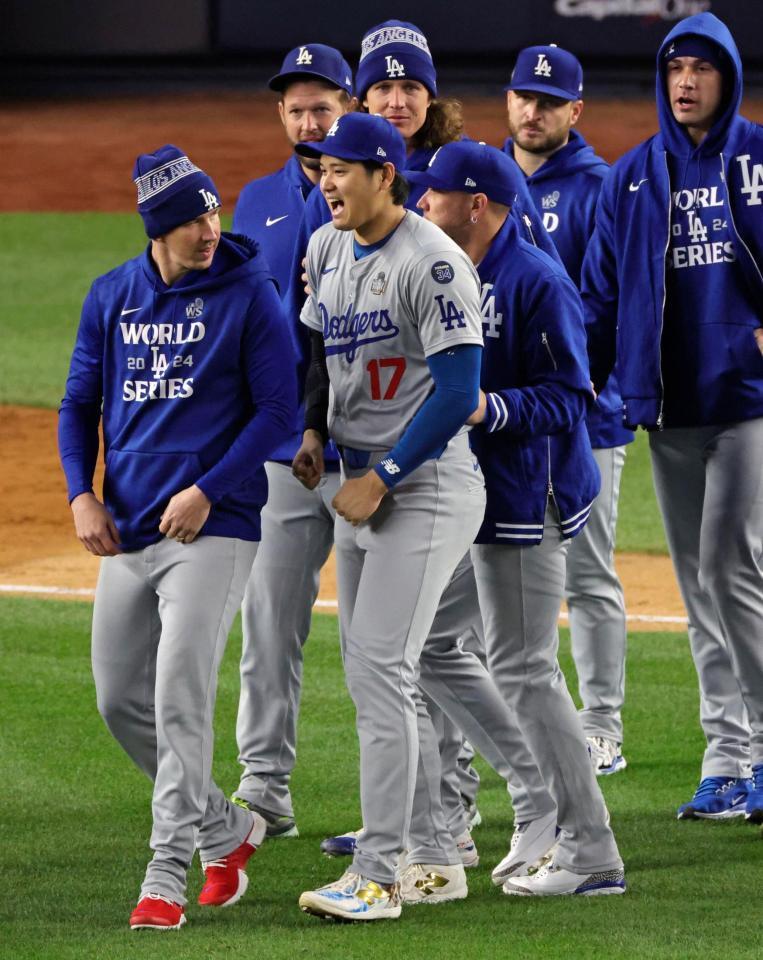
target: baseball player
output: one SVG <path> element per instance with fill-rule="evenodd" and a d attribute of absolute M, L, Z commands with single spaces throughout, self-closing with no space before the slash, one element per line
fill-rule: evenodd
<path fill-rule="evenodd" d="M 328 427 L 342 454 L 343 482 L 335 499 L 338 590 L 346 679 L 356 708 L 361 757 L 361 800 L 364 828 L 350 868 L 337 883 L 301 894 L 301 909 L 322 916 L 370 920 L 398 917 L 401 911 L 396 868 L 410 820 L 419 758 L 416 685 L 419 656 L 444 589 L 477 530 L 485 506 L 480 469 L 470 452 L 463 424 L 476 405 L 481 344 L 478 285 L 472 265 L 448 238 L 403 207 L 408 186 L 397 172 L 405 163 L 405 143 L 397 130 L 382 117 L 348 113 L 337 120 L 321 146 L 299 145 L 297 151 L 321 158 L 321 189 L 331 210 L 332 222 L 315 233 L 308 248 L 307 269 L 311 293 L 301 315 L 312 332 L 313 357 L 308 384 L 305 437 L 293 467 L 304 483 L 315 484 L 321 476 L 326 410 L 330 404 Z M 447 854 L 441 875 L 465 896 L 464 870 L 441 816 L 438 826 Z M 434 807 L 439 807 L 439 770 L 430 795 Z"/>
<path fill-rule="evenodd" d="M 567 557 L 565 593 L 569 612 L 572 650 L 576 666 L 582 703 L 581 717 L 596 775 L 613 774 L 627 765 L 621 750 L 623 738 L 621 711 L 624 699 L 626 622 L 623 590 L 613 564 L 620 481 L 627 447 L 634 435 L 622 425 L 622 403 L 614 376 L 610 378 L 607 387 L 587 413 L 586 424 L 603 485 L 583 530 L 570 543 Z M 608 166 L 574 128 L 583 110 L 583 70 L 575 55 L 554 45 L 530 47 L 519 52 L 507 91 L 509 136 L 503 150 L 513 157 L 527 178 L 527 187 L 571 279 L 579 286 L 584 251 L 593 230 L 596 203 Z"/>
<path fill-rule="evenodd" d="M 131 928 L 177 929 L 184 923 L 186 872 L 198 845 L 206 879 L 198 901 L 204 906 L 233 905 L 246 891 L 246 862 L 266 835 L 263 818 L 229 803 L 211 778 L 213 722 L 217 674 L 229 629 L 242 597 L 260 535 L 259 513 L 267 493 L 263 460 L 291 429 L 295 413 L 294 373 L 287 362 L 289 343 L 274 282 L 253 245 L 220 233 L 218 192 L 212 180 L 174 145 L 137 157 L 134 170 L 139 210 L 150 240 L 147 250 L 94 282 L 84 304 L 59 421 L 59 447 L 77 534 L 88 551 L 102 558 L 93 614 L 92 661 L 99 711 L 122 748 L 154 783 L 152 851 Z M 106 464 L 103 503 L 95 497 L 92 487 L 102 409 Z"/>
<path fill-rule="evenodd" d="M 338 458 L 332 445 L 326 450 L 324 480 L 314 491 L 307 490 L 291 473 L 291 463 L 301 441 L 303 416 L 299 413 L 292 436 L 279 446 L 265 465 L 269 490 L 268 501 L 262 513 L 262 539 L 242 604 L 243 645 L 240 668 L 241 688 L 236 732 L 243 773 L 233 799 L 259 813 L 267 822 L 267 836 L 272 839 L 298 836 L 289 784 L 296 757 L 296 735 L 302 676 L 302 649 L 309 633 L 312 607 L 319 589 L 319 573 L 332 547 L 334 517 L 331 502 L 338 489 Z M 321 44 L 306 44 L 290 51 L 268 86 L 279 94 L 278 109 L 289 143 L 321 141 L 336 118 L 352 106 L 352 77 L 349 66 L 339 52 Z M 240 195 L 233 215 L 233 231 L 256 239 L 273 270 L 282 293 L 286 287 L 297 231 L 306 200 L 319 180 L 318 161 L 294 154 L 279 171 L 246 184 Z"/>
<path fill-rule="evenodd" d="M 711 14 L 699 14 L 680 21 L 666 37 L 657 56 L 657 101 L 660 131 L 618 160 L 604 183 L 583 274 L 592 374 L 596 389 L 602 389 L 616 360 L 627 425 L 648 428 L 656 493 L 677 578 L 689 618 L 689 637 L 700 686 L 700 718 L 707 741 L 700 784 L 692 799 L 678 808 L 678 817 L 720 819 L 744 814 L 753 821 L 763 820 L 763 510 L 763 358 L 757 344 L 763 316 L 763 229 L 759 212 L 763 190 L 763 129 L 738 115 L 742 94 L 742 64 L 728 27 Z"/>
<path fill-rule="evenodd" d="M 516 895 L 615 894 L 625 892 L 623 867 L 588 755 L 583 729 L 557 662 L 558 634 L 557 621 L 563 593 L 567 542 L 583 528 L 600 483 L 583 418 L 591 393 L 585 353 L 585 335 L 579 296 L 568 276 L 556 262 L 520 238 L 515 221 L 508 215 L 522 175 L 506 154 L 483 144 L 464 142 L 443 146 L 424 172 L 408 174 L 427 190 L 419 202 L 425 217 L 443 228 L 476 263 L 482 287 L 484 347 L 480 408 L 469 421 L 480 424 L 471 437 L 486 478 L 487 507 L 472 553 L 483 618 L 488 665 L 497 685 L 512 709 L 558 810 L 548 840 L 558 822 L 561 832 L 552 860 L 532 875 L 506 879 L 503 892 Z"/>
<path fill-rule="evenodd" d="M 436 72 L 426 38 L 416 25 L 394 20 L 370 29 L 365 36 L 361 53 L 361 70 L 358 75 L 363 110 L 384 115 L 396 127 L 399 122 L 406 144 L 406 167 L 423 168 L 439 145 L 461 135 L 463 124 L 458 101 L 437 98 Z M 448 762 L 444 775 L 446 813 L 451 831 L 463 849 L 471 848 L 470 828 L 481 820 L 475 804 L 480 777 L 470 763 L 473 753 L 461 734 L 433 703 L 429 705 L 440 733 L 441 749 Z M 452 619 L 444 624 L 442 615 L 438 621 L 438 631 L 449 632 L 467 648 L 482 649 L 482 628 L 470 559 L 467 555 L 456 573 L 451 589 L 452 602 L 447 604 Z M 302 219 L 298 228 L 290 274 L 290 287 L 284 302 L 288 316 L 298 317 L 304 300 L 302 266 L 309 240 L 314 231 L 331 220 L 328 207 L 320 191 L 316 190 L 307 199 Z M 358 830 L 336 837 L 328 837 L 321 848 L 330 855 L 351 855 L 354 851 Z M 309 345 L 303 325 L 299 324 L 296 336 L 301 354 L 309 356 Z M 374 85 L 384 92 L 369 106 L 365 98 L 366 88 Z M 417 192 L 405 201 L 406 208 L 414 211 Z M 459 757 L 456 768 L 451 763 L 453 754 Z"/>
<path fill-rule="evenodd" d="M 458 102 L 439 99 L 436 72 L 426 37 L 416 25 L 391 19 L 371 28 L 363 38 L 355 88 L 363 110 L 384 116 L 404 137 L 406 152 L 403 173 L 424 169 L 439 147 L 460 137 L 463 125 Z M 471 562 L 467 555 L 456 572 L 435 625 L 435 633 L 472 650 L 483 648 L 482 625 Z M 468 829 L 479 820 L 476 808 L 477 773 L 467 764 L 472 751 L 467 747 L 454 776 L 451 760 L 446 760 L 442 785 L 449 827 L 462 850 L 471 852 L 473 845 Z M 322 193 L 315 191 L 307 200 L 298 235 L 287 312 L 296 316 L 303 300 L 300 266 L 311 234 L 332 218 Z M 517 217 L 527 235 L 546 247 L 556 257 L 554 246 L 537 217 L 525 185 L 521 183 L 520 194 L 511 214 Z M 441 754 L 450 759 L 463 743 L 463 735 L 430 699 L 429 707 L 441 734 Z M 321 848 L 330 854 L 353 853 L 358 831 L 326 839 Z M 537 810 L 538 806 L 515 785 L 514 799 L 521 809 Z M 521 766 L 533 761 L 516 743 L 510 756 Z M 500 753 L 486 747 L 486 759 L 496 768 L 504 769 Z M 415 183 L 404 205 L 413 211 L 422 191 Z M 444 647 L 435 643 L 425 652 L 425 659 Z M 450 700 L 448 712 L 458 708 L 455 700 Z M 442 660 L 436 670 L 449 666 Z M 473 854 L 467 853 L 467 863 L 472 863 Z M 460 796 L 456 798 L 455 777 Z"/>

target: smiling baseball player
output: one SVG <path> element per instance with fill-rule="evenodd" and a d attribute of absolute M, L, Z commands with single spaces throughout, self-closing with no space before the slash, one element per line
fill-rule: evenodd
<path fill-rule="evenodd" d="M 218 191 L 211 179 L 174 145 L 136 159 L 134 172 L 140 213 L 150 240 L 147 251 L 94 281 L 84 304 L 59 421 L 59 444 L 77 535 L 90 552 L 102 557 L 93 613 L 92 664 L 99 709 L 109 729 L 133 762 L 153 781 L 151 857 L 130 927 L 174 930 L 183 925 L 187 871 L 198 845 L 206 877 L 198 902 L 204 906 L 233 905 L 246 891 L 246 862 L 265 836 L 265 820 L 228 802 L 211 777 L 214 710 L 218 665 L 252 565 L 260 535 L 259 512 L 268 492 L 262 462 L 288 433 L 295 415 L 295 386 L 284 322 L 271 274 L 252 244 L 220 232 Z M 105 449 L 104 503 L 95 498 L 92 487 L 101 417 Z"/>
<path fill-rule="evenodd" d="M 376 920 L 400 916 L 397 864 L 410 821 L 419 755 L 416 704 L 417 663 L 445 587 L 478 528 L 484 507 L 484 490 L 479 466 L 471 455 L 463 424 L 476 405 L 481 338 L 477 277 L 470 262 L 445 235 L 402 207 L 408 188 L 397 173 L 406 159 L 403 138 L 385 119 L 360 113 L 339 117 L 320 147 L 300 146 L 298 151 L 321 158 L 322 186 L 333 220 L 310 239 L 307 269 L 312 292 L 301 316 L 311 330 L 315 354 L 310 376 L 305 438 L 293 468 L 306 484 L 316 483 L 321 474 L 326 405 L 331 395 L 328 426 L 342 453 L 343 483 L 335 499 L 337 571 L 346 678 L 356 709 L 361 758 L 361 800 L 364 828 L 350 868 L 338 882 L 300 896 L 300 907 L 311 913 L 348 919 Z M 451 839 L 448 861 L 459 868 L 453 883 L 463 883 L 463 868 Z"/>

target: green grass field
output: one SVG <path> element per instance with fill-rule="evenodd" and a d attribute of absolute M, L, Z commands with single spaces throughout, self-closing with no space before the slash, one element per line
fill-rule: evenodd
<path fill-rule="evenodd" d="M 511 819 L 501 782 L 485 766 L 479 803 L 485 822 L 474 832 L 483 864 L 470 874 L 470 897 L 460 903 L 406 908 L 400 921 L 363 927 L 331 925 L 303 915 L 295 905 L 301 890 L 338 877 L 343 863 L 322 858 L 317 845 L 324 835 L 358 825 L 357 756 L 352 707 L 343 684 L 334 617 L 317 615 L 307 648 L 299 762 L 292 784 L 301 838 L 266 844 L 250 864 L 251 887 L 242 903 L 229 910 L 205 913 L 194 904 L 202 880 L 196 863 L 191 872 L 187 926 L 178 933 L 131 933 L 126 926 L 149 854 L 150 788 L 111 739 L 96 712 L 89 660 L 90 605 L 3 598 L 0 602 L 0 665 L 3 692 L 1 850 L 4 886 L 0 909 L 0 954 L 9 957 L 59 960 L 246 957 L 374 960 L 379 957 L 500 958 L 650 958 L 760 957 L 759 883 L 763 842 L 759 829 L 740 822 L 676 822 L 674 808 L 695 789 L 703 743 L 697 721 L 697 685 L 684 634 L 639 634 L 631 636 L 625 721 L 628 770 L 602 783 L 627 871 L 627 896 L 579 900 L 529 901 L 505 897 L 489 883 L 489 870 L 506 851 Z M 215 778 L 227 792 L 238 783 L 234 734 L 240 630 L 234 628 L 221 674 L 217 716 Z M 570 677 L 571 663 L 565 634 L 561 661 Z"/>

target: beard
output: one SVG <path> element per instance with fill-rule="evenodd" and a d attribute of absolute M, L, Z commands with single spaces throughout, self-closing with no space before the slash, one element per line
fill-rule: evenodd
<path fill-rule="evenodd" d="M 536 154 L 552 154 L 567 143 L 569 136 L 569 130 L 560 130 L 537 138 L 529 139 L 525 137 L 521 128 L 509 122 L 509 132 L 514 142 L 522 149 L 529 153 Z"/>
<path fill-rule="evenodd" d="M 297 156 L 302 166 L 310 170 L 317 171 L 320 169 L 320 159 L 303 156 L 298 154 Z"/>

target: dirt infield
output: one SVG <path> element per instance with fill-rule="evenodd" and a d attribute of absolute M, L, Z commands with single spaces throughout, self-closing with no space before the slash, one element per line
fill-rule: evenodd
<path fill-rule="evenodd" d="M 248 180 L 274 169 L 289 156 L 270 95 L 239 93 L 203 94 L 0 105 L 0 139 L 3 143 L 4 190 L 0 194 L 0 211 L 134 211 L 134 190 L 130 175 L 134 156 L 169 141 L 180 145 L 213 176 L 227 208 L 231 210 L 240 187 Z M 6 462 L 0 481 L 3 511 L 0 521 L 0 585 L 31 585 L 89 590 L 94 585 L 98 564 L 75 541 L 55 449 L 55 412 L 8 407 L 0 409 L 0 438 Z M 612 161 L 655 129 L 654 104 L 628 100 L 590 103 L 579 127 L 600 154 Z M 684 615 L 667 559 L 620 554 L 618 562 L 631 615 Z M 506 135 L 502 100 L 497 96 L 494 100 L 463 98 L 468 135 L 498 145 Z M 336 596 L 331 562 L 323 578 L 321 598 L 330 599 Z M 745 104 L 747 115 L 763 121 L 763 100 Z"/>

